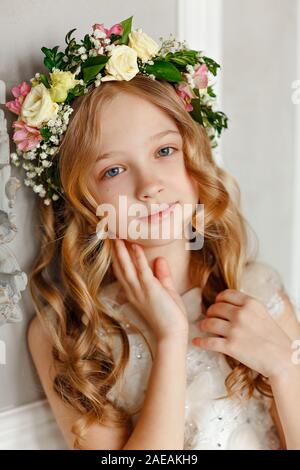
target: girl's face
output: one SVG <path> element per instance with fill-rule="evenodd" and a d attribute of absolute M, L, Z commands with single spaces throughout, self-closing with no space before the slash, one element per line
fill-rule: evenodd
<path fill-rule="evenodd" d="M 96 200 L 100 204 L 113 205 L 116 216 L 116 228 L 112 232 L 118 237 L 134 242 L 135 238 L 128 229 L 124 237 L 124 231 L 120 234 L 120 229 L 124 230 L 124 222 L 127 228 L 133 222 L 139 222 L 136 229 L 141 233 L 148 232 L 148 238 L 139 238 L 139 243 L 145 246 L 155 246 L 169 243 L 174 238 L 178 238 L 183 229 L 191 220 L 191 215 L 187 209 L 186 216 L 182 207 L 195 207 L 198 202 L 198 192 L 196 182 L 186 171 L 182 147 L 182 138 L 174 121 L 157 107 L 143 98 L 123 92 L 117 94 L 112 101 L 105 103 L 102 109 L 103 117 L 101 124 L 101 146 L 99 150 L 99 156 L 93 168 L 90 188 Z M 142 214 L 138 212 L 128 213 L 124 216 L 124 208 L 120 204 L 120 195 L 126 198 L 127 211 L 132 207 L 144 206 L 148 215 L 158 210 L 158 206 L 152 206 L 152 204 L 173 203 L 177 201 L 181 214 L 174 225 L 175 213 L 171 212 L 164 222 L 168 219 L 171 229 L 166 238 L 162 237 L 151 238 L 150 228 L 153 231 L 153 225 L 163 226 L 162 219 L 137 221 Z M 118 216 L 123 216 L 121 223 Z"/>

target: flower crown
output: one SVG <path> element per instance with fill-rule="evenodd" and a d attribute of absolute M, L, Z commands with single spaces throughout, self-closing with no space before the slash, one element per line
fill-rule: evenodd
<path fill-rule="evenodd" d="M 57 160 L 58 148 L 69 123 L 69 117 L 73 110 L 70 104 L 76 97 L 88 92 L 91 87 L 98 87 L 103 82 L 113 80 L 130 80 L 139 72 L 153 79 L 164 80 L 171 83 L 182 100 L 186 109 L 196 121 L 206 128 L 213 149 L 217 144 L 217 138 L 227 126 L 228 117 L 222 112 L 213 110 L 213 106 L 216 96 L 213 90 L 213 85 L 209 83 L 209 73 L 215 76 L 220 65 L 199 51 L 189 49 L 185 41 L 181 42 L 176 41 L 171 34 L 169 39 L 160 38 L 161 46 L 139 28 L 132 31 L 132 16 L 108 29 L 102 24 L 94 24 L 91 34 L 86 34 L 80 45 L 71 37 L 76 28 L 69 31 L 65 38 L 67 46 L 64 52 L 58 52 L 58 46 L 51 49 L 44 47 L 40 48 L 45 55 L 44 64 L 50 72 L 49 77 L 42 73 L 37 73 L 30 80 L 31 86 L 24 81 L 11 89 L 15 99 L 6 103 L 8 109 L 19 116 L 12 124 L 14 131 L 13 139 L 16 145 L 16 153 L 11 153 L 11 161 L 15 166 L 19 166 L 22 158 L 22 166 L 26 172 L 25 184 L 41 197 L 47 205 L 63 196 L 64 191 L 60 184 Z"/>

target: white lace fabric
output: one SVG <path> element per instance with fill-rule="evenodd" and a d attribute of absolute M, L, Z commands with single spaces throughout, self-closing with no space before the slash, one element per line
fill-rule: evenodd
<path fill-rule="evenodd" d="M 201 311 L 201 289 L 194 287 L 182 295 L 189 321 L 189 341 L 186 359 L 187 371 L 187 381 L 185 407 L 185 428 L 184 449 L 196 450 L 205 449 L 235 449 L 262 449 L 280 450 L 279 437 L 269 411 L 271 400 L 258 393 L 249 400 L 242 404 L 238 399 L 226 398 L 215 400 L 219 396 L 227 395 L 224 380 L 231 371 L 223 354 L 205 350 L 191 343 L 192 337 L 210 335 L 200 330 L 197 324 L 203 315 Z M 152 364 L 151 355 L 142 336 L 130 330 L 127 320 L 133 322 L 142 330 L 154 351 L 156 346 L 155 338 L 149 326 L 136 309 L 128 302 L 120 306 L 115 300 L 121 284 L 117 281 L 105 287 L 102 293 L 101 300 L 113 306 L 117 317 L 127 329 L 130 348 L 130 357 L 123 376 L 110 391 L 108 397 L 120 406 L 133 413 L 142 406 L 146 392 Z M 283 306 L 283 300 L 279 293 L 283 288 L 279 274 L 269 265 L 259 262 L 255 262 L 245 268 L 240 290 L 262 302 L 273 317 L 281 314 Z M 117 337 L 113 349 L 116 359 L 120 351 L 120 341 Z M 132 418 L 133 426 L 137 421 L 140 413 L 135 413 Z M 105 336 L 104 332 L 100 330 L 100 334 Z"/>

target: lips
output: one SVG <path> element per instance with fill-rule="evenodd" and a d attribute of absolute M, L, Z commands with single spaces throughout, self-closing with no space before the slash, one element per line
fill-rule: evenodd
<path fill-rule="evenodd" d="M 172 210 L 178 202 L 179 201 L 175 201 L 175 202 L 169 204 L 168 207 L 164 210 L 158 210 L 154 212 L 153 212 L 147 216 L 137 218 L 139 219 L 137 220 L 145 221 L 149 221 L 158 220 L 168 215 Z"/>

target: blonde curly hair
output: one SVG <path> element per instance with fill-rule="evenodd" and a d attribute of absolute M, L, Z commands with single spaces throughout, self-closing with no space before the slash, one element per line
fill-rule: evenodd
<path fill-rule="evenodd" d="M 246 264 L 254 260 L 254 254 L 250 255 L 249 225 L 240 212 L 240 191 L 235 178 L 215 163 L 206 129 L 192 119 L 170 83 L 156 80 L 139 74 L 129 81 L 107 82 L 74 100 L 72 104 L 74 110 L 59 150 L 59 174 L 66 199 L 53 202 L 49 207 L 38 200 L 40 222 L 36 230 L 40 243 L 40 250 L 29 275 L 29 285 L 36 312 L 51 334 L 53 359 L 56 374 L 53 385 L 55 391 L 63 401 L 80 412 L 81 416 L 72 428 L 75 437 L 74 448 L 81 449 L 80 441 L 88 427 L 96 421 L 109 426 L 131 426 L 131 417 L 128 412 L 108 400 L 107 395 L 124 371 L 129 358 L 129 343 L 126 330 L 113 316 L 109 306 L 100 299 L 103 287 L 115 280 L 111 264 L 111 243 L 109 239 L 101 240 L 95 235 L 95 227 L 99 221 L 96 215 L 97 202 L 88 188 L 88 176 L 97 155 L 100 132 L 101 108 L 104 102 L 120 91 L 132 93 L 148 100 L 162 110 L 175 121 L 183 140 L 183 150 L 186 167 L 199 184 L 199 201 L 205 206 L 204 225 L 204 246 L 192 253 L 190 269 L 193 277 L 201 288 L 203 304 L 206 309 L 213 303 L 217 293 L 227 288 L 239 289 L 241 276 Z M 228 397 L 247 391 L 246 397 L 250 399 L 255 389 L 267 396 L 273 396 L 266 378 L 230 357 L 225 356 L 232 370 L 225 380 Z M 111 343 L 106 343 L 98 333 L 99 328 L 109 329 L 121 339 L 122 353 L 118 361 L 114 361 Z M 196 230 L 194 215 L 191 223 Z M 142 332 L 138 331 L 146 339 Z"/>

